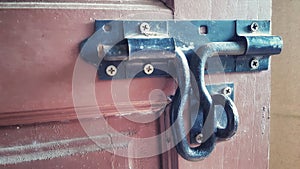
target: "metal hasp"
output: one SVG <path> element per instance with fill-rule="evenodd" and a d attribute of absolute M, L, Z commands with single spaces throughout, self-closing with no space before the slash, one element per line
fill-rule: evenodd
<path fill-rule="evenodd" d="M 185 21 L 171 20 L 169 21 L 96 21 L 95 26 L 96 30 L 94 34 L 82 43 L 80 54 L 81 58 L 95 66 L 98 71 L 98 75 L 99 79 L 105 80 L 129 78 L 152 77 L 172 77 L 177 80 L 178 86 L 175 94 L 172 98 L 170 120 L 177 152 L 186 160 L 195 161 L 203 159 L 209 155 L 213 150 L 217 141 L 229 139 L 236 133 L 239 121 L 238 113 L 232 98 L 233 89 L 229 87 L 225 87 L 221 93 L 210 94 L 208 88 L 205 83 L 204 76 L 207 73 L 234 72 L 246 72 L 267 70 L 269 66 L 269 59 L 270 55 L 279 54 L 282 48 L 282 41 L 280 37 L 270 35 L 270 21 Z M 186 120 L 184 114 L 186 106 L 192 115 L 191 121 L 190 138 L 188 140 L 188 133 L 184 124 Z M 223 112 L 222 118 L 216 117 L 216 112 Z M 222 126 L 218 125 L 220 123 L 226 124 Z M 221 65 L 217 70 L 216 65 Z M 221 107 L 221 111 L 217 107 Z"/>

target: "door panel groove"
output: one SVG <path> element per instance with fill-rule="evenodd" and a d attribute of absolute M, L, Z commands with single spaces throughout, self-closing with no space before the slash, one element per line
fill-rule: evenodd
<path fill-rule="evenodd" d="M 104 9 L 115 10 L 144 10 L 165 11 L 170 11 L 170 9 L 168 8 L 162 3 L 158 1 L 123 1 L 122 3 L 114 1 L 107 1 L 97 2 L 93 1 L 91 2 L 0 2 L 0 9 L 99 9 L 106 10 Z"/>

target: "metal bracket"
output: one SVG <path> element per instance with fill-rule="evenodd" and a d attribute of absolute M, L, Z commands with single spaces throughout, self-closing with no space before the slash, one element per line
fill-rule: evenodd
<path fill-rule="evenodd" d="M 280 53 L 282 46 L 281 38 L 277 36 L 270 36 L 270 21 L 244 21 L 240 20 L 216 21 L 196 21 L 172 21 L 119 21 L 99 20 L 95 22 L 95 33 L 81 44 L 81 57 L 88 62 L 96 66 L 98 70 L 98 77 L 103 80 L 145 77 L 162 77 L 169 76 L 169 73 L 173 71 L 172 62 L 175 57 L 175 46 L 181 48 L 187 57 L 194 54 L 197 49 L 206 44 L 212 42 L 219 42 L 238 41 L 247 45 L 247 49 L 243 55 L 237 56 L 221 56 L 208 58 L 206 69 L 205 73 L 234 72 L 263 71 L 269 69 L 269 55 Z M 154 69 L 148 73 L 144 71 L 146 65 L 151 65 Z M 112 68 L 113 74 L 107 73 L 108 68 Z"/>
<path fill-rule="evenodd" d="M 205 85 L 204 73 L 263 71 L 269 69 L 269 56 L 275 54 L 280 54 L 282 47 L 282 41 L 280 37 L 270 35 L 270 21 L 181 21 L 172 20 L 168 21 L 95 21 L 96 33 L 82 43 L 80 55 L 84 60 L 94 65 L 98 71 L 98 77 L 103 80 L 146 77 L 160 77 L 171 76 L 177 78 L 178 88 L 173 98 L 170 110 L 170 121 L 173 133 L 177 151 L 184 159 L 194 161 L 204 159 L 213 151 L 216 141 L 229 139 L 236 133 L 239 121 L 237 110 L 233 101 L 233 84 L 222 85 L 224 93 L 212 93 L 221 90 L 219 86 L 210 87 Z M 191 113 L 191 121 L 195 122 L 190 131 L 190 139 L 186 138 L 185 122 L 183 114 L 187 104 Z M 191 144 L 198 144 L 192 147 Z M 222 112 L 218 114 L 214 112 Z"/>

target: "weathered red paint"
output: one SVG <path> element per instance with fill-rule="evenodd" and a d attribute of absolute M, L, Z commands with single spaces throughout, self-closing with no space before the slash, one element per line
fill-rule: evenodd
<path fill-rule="evenodd" d="M 102 1 L 98 4 L 110 4 L 110 7 L 104 6 L 93 7 L 77 4 L 71 9 L 55 9 L 60 6 L 43 7 L 33 9 L 34 5 L 23 9 L 4 9 L 6 5 L 0 4 L 0 55 L 1 59 L 0 66 L 0 127 L 0 164 L 0 168 L 212 168 L 237 169 L 268 168 L 269 130 L 268 112 L 269 114 L 270 75 L 269 71 L 256 73 L 235 74 L 226 74 L 226 79 L 221 75 L 211 75 L 207 82 L 212 83 L 235 82 L 235 102 L 240 114 L 240 124 L 238 132 L 234 138 L 229 141 L 218 144 L 214 152 L 209 158 L 199 162 L 188 162 L 179 157 L 174 149 L 161 155 L 143 159 L 131 159 L 118 156 L 100 149 L 87 135 L 77 119 L 72 98 L 72 78 L 75 62 L 78 57 L 78 46 L 81 41 L 92 34 L 94 19 L 115 19 L 133 14 L 137 14 L 136 18 L 145 18 L 172 19 L 172 11 L 165 7 L 160 2 L 138 1 L 139 9 L 134 9 L 134 3 L 127 1 L 123 3 L 112 1 Z M 99 114 L 95 111 L 99 108 L 104 113 L 106 121 L 117 130 L 131 137 L 147 137 L 155 135 L 169 127 L 167 115 L 163 116 L 158 120 L 146 124 L 130 122 L 126 117 L 139 114 L 146 119 L 150 115 L 140 113 L 149 110 L 150 106 L 148 95 L 154 89 L 161 89 L 167 96 L 175 92 L 176 85 L 173 79 L 157 78 L 150 78 L 136 79 L 131 82 L 129 93 L 131 99 L 138 110 L 126 115 L 129 103 L 121 101 L 123 113 L 117 112 L 111 96 L 119 93 L 111 93 L 111 81 L 100 81 L 95 78 L 95 88 L 98 105 L 91 105 L 87 107 L 80 107 L 87 112 L 82 122 L 92 127 L 100 124 Z M 214 1 L 206 0 L 185 2 L 174 0 L 174 18 L 205 19 L 270 19 L 270 1 L 249 0 L 225 1 Z M 108 142 L 106 149 L 110 149 L 114 143 L 124 143 L 119 145 L 121 150 L 128 151 L 126 143 L 114 136 L 96 135 L 92 137 L 98 137 Z M 159 110 L 164 104 L 166 100 L 156 100 L 155 110 Z M 168 142 L 161 142 L 157 139 L 157 144 L 152 149 L 158 149 L 162 146 L 168 146 Z M 92 71 L 96 69 L 86 63 L 86 68 Z M 147 16 L 146 12 L 153 12 L 154 8 L 156 15 Z M 125 84 L 127 80 L 116 81 L 120 85 Z M 171 139 L 172 135 L 167 133 L 166 138 Z M 139 151 L 139 147 L 135 147 L 134 151 Z M 102 130 L 107 129 L 103 124 Z"/>

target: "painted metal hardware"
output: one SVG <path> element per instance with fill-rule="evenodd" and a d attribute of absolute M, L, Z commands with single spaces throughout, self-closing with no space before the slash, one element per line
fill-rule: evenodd
<path fill-rule="evenodd" d="M 237 110 L 233 102 L 233 86 L 227 85 L 220 89 L 221 93 L 210 94 L 204 80 L 204 74 L 209 73 L 232 72 L 246 72 L 267 70 L 269 66 L 269 56 L 275 54 L 280 54 L 282 47 L 282 41 L 280 37 L 270 35 L 270 21 L 181 21 L 172 20 L 168 21 L 96 21 L 95 25 L 96 33 L 81 44 L 80 56 L 86 61 L 96 67 L 98 71 L 98 77 L 103 80 L 148 77 L 164 77 L 169 76 L 176 77 L 178 82 L 178 88 L 172 100 L 170 118 L 171 122 L 175 127 L 172 128 L 177 151 L 184 159 L 194 161 L 204 159 L 213 151 L 216 141 L 229 139 L 236 133 L 239 120 Z M 192 126 L 190 132 L 190 139 L 187 139 L 186 129 L 184 125 L 184 109 L 188 104 L 191 115 Z M 218 112 L 221 114 L 221 118 L 217 117 Z M 222 65 L 216 70 L 217 64 Z M 193 146 L 190 144 L 197 144 Z"/>
<path fill-rule="evenodd" d="M 246 48 L 245 44 L 234 42 L 214 42 L 203 46 L 197 50 L 198 55 L 192 57 L 188 69 L 182 72 L 189 72 L 185 74 L 179 74 L 178 78 L 179 86 L 174 97 L 170 115 L 171 115 L 171 123 L 177 125 L 173 132 L 176 138 L 180 140 L 176 147 L 177 152 L 184 158 L 191 161 L 200 160 L 208 156 L 212 151 L 218 138 L 225 139 L 232 137 L 236 132 L 238 124 L 238 119 L 237 110 L 232 100 L 227 96 L 223 94 L 211 96 L 206 88 L 204 78 L 205 64 L 208 57 L 211 57 L 217 54 L 232 55 L 241 55 L 245 52 Z M 197 136 L 201 134 L 203 137 L 201 144 L 195 147 L 191 147 L 186 136 L 186 129 L 184 126 L 184 108 L 188 101 L 188 91 L 181 91 L 186 86 L 192 86 L 193 89 L 199 89 L 199 95 L 193 98 L 199 98 L 196 103 L 195 101 L 190 104 L 198 104 L 198 113 L 193 127 L 197 129 L 191 130 L 192 134 L 196 130 L 195 138 L 198 143 Z M 225 129 L 216 128 L 214 105 L 222 105 L 226 113 L 227 119 L 227 124 Z M 187 78 L 191 78 L 186 74 L 190 74 L 189 69 L 191 70 L 195 77 L 195 85 Z M 180 122 L 175 123 L 176 119 Z"/>
<path fill-rule="evenodd" d="M 280 37 L 276 36 L 270 36 L 270 21 L 174 21 L 150 21 L 146 22 L 142 21 L 118 21 L 100 20 L 95 22 L 95 33 L 89 38 L 81 44 L 81 57 L 88 62 L 96 66 L 98 70 L 98 77 L 103 80 L 146 77 L 163 77 L 170 75 L 164 71 L 172 72 L 173 68 L 171 63 L 175 56 L 174 50 L 175 46 L 180 48 L 188 56 L 194 53 L 200 47 L 211 42 L 230 42 L 234 41 L 244 43 L 247 49 L 241 56 L 219 55 L 219 57 L 208 58 L 205 73 L 236 72 L 261 71 L 269 69 L 269 56 L 273 54 L 280 53 L 282 46 Z M 113 76 L 105 73 L 108 66 L 111 65 L 118 67 L 118 73 Z M 151 63 L 155 69 L 149 76 L 143 71 L 144 65 Z M 251 63 L 255 58 L 258 66 L 253 66 Z M 148 55 L 149 48 L 153 53 Z M 141 27 L 147 27 L 144 32 Z M 259 52 L 264 50 L 263 54 Z"/>

